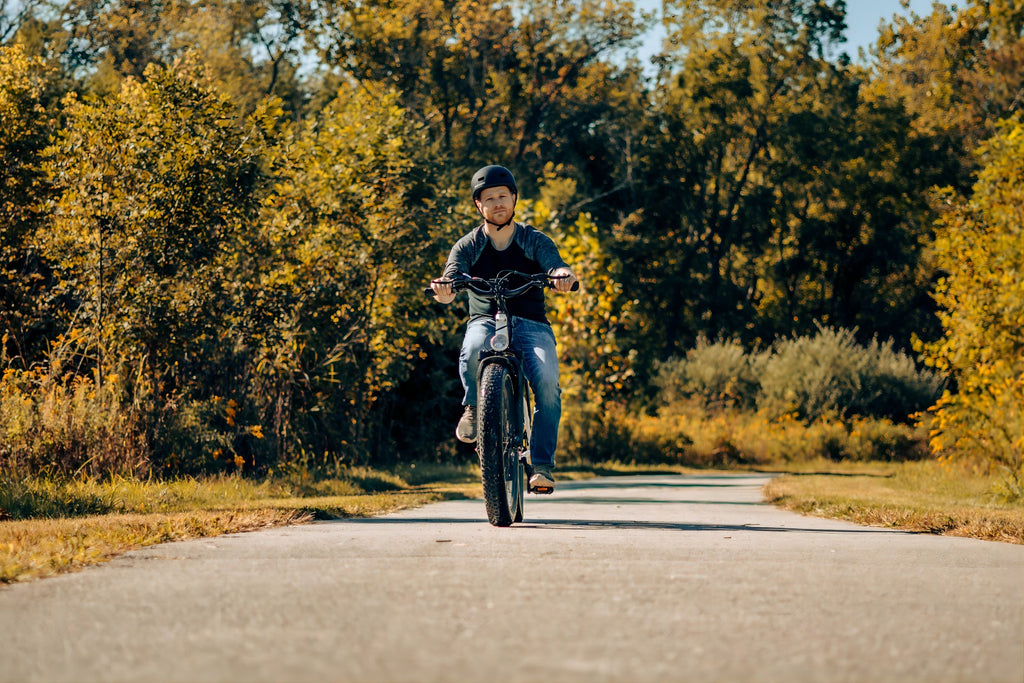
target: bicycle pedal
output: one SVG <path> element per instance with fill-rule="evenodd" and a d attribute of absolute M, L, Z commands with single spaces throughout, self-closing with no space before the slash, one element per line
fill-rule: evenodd
<path fill-rule="evenodd" d="M 554 491 L 554 487 L 539 486 L 541 487 L 534 487 L 529 489 L 530 494 L 531 493 L 544 495 L 545 494 L 552 494 Z"/>

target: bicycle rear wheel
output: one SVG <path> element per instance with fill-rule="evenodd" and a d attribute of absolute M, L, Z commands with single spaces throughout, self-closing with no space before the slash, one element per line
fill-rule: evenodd
<path fill-rule="evenodd" d="M 516 413 L 514 399 L 513 379 L 505 367 L 496 362 L 485 367 L 481 377 L 478 407 L 478 451 L 480 462 L 485 505 L 489 522 L 496 526 L 508 526 L 521 517 L 520 507 L 522 498 L 523 470 L 516 447 Z"/>

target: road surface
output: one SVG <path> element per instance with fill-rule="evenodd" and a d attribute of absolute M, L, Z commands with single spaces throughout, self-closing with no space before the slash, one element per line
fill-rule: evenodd
<path fill-rule="evenodd" d="M 527 497 L 526 522 L 506 530 L 488 526 L 481 501 L 452 501 L 373 519 L 336 521 L 150 547 L 78 573 L 0 589 L 0 681 L 588 681 L 890 681 L 1016 683 L 1024 682 L 1024 547 L 871 528 L 799 516 L 761 503 L 762 475 L 737 474 L 696 476 L 660 475 L 562 483 L 554 497 Z"/>

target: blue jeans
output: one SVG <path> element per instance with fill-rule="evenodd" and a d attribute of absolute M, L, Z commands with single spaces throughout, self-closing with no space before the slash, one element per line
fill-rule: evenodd
<path fill-rule="evenodd" d="M 558 362 L 555 338 L 550 325 L 523 318 L 510 317 L 510 323 L 513 327 L 512 343 L 523 359 L 523 370 L 534 397 L 534 407 L 530 448 L 532 464 L 553 466 L 561 412 Z M 476 406 L 477 401 L 477 372 L 480 350 L 489 348 L 488 342 L 494 331 L 494 318 L 477 318 L 467 325 L 459 360 L 459 371 L 464 390 L 463 404 Z"/>

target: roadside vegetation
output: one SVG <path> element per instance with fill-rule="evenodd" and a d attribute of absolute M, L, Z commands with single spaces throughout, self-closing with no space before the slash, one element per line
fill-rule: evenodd
<path fill-rule="evenodd" d="M 789 472 L 769 482 L 765 489 L 766 501 L 803 514 L 847 520 L 857 523 L 927 533 L 976 538 L 984 540 L 1024 544 L 1024 502 L 1005 497 L 1003 476 L 962 466 L 929 460 L 903 463 L 871 463 L 845 467 L 823 462 L 820 468 L 810 467 L 805 471 Z"/>
<path fill-rule="evenodd" d="M 117 476 L 104 479 L 35 477 L 0 477 L 0 513 L 5 521 L 0 522 L 0 583 L 40 578 L 102 562 L 120 553 L 152 544 L 334 518 L 371 516 L 451 498 L 478 496 L 479 473 L 472 466 L 420 465 L 382 473 L 364 468 L 325 472 L 296 471 L 255 480 L 238 475 L 160 480 L 141 480 Z"/>

